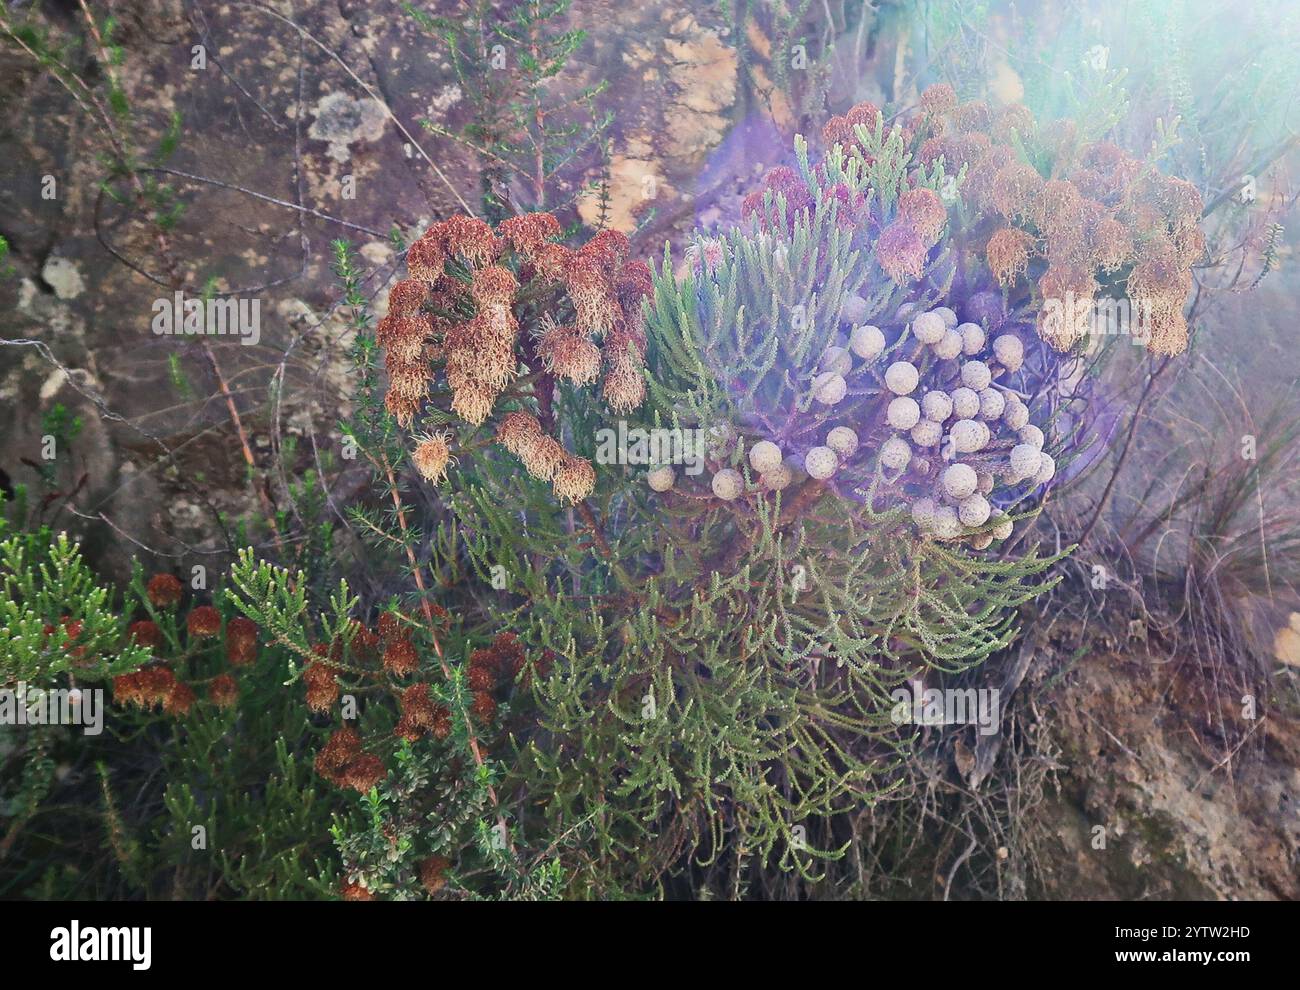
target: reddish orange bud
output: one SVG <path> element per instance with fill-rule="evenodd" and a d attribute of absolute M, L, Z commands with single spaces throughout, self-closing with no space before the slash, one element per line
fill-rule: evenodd
<path fill-rule="evenodd" d="M 182 586 L 179 580 L 172 574 L 156 574 L 149 580 L 147 588 L 147 595 L 152 604 L 158 608 L 165 608 L 176 604 L 180 600 L 182 593 Z"/>
<path fill-rule="evenodd" d="M 246 617 L 239 616 L 230 619 L 226 626 L 226 649 L 228 661 L 234 666 L 245 666 L 254 662 L 257 656 L 257 626 Z"/>
<path fill-rule="evenodd" d="M 151 649 L 156 647 L 162 642 L 162 633 L 156 624 L 148 620 L 140 620 L 131 623 L 127 629 L 127 638 L 135 641 L 138 645 Z"/>
<path fill-rule="evenodd" d="M 187 617 L 187 628 L 191 638 L 207 638 L 215 636 L 221 632 L 221 618 L 216 609 L 211 606 L 204 605 L 192 609 Z"/>
<path fill-rule="evenodd" d="M 195 691 L 188 685 L 180 682 L 176 682 L 166 697 L 163 703 L 163 711 L 167 714 L 175 716 L 182 716 L 189 713 L 196 699 Z"/>
<path fill-rule="evenodd" d="M 207 699 L 220 708 L 228 708 L 234 706 L 239 700 L 239 686 L 234 677 L 228 674 L 222 674 L 217 676 L 208 684 Z"/>

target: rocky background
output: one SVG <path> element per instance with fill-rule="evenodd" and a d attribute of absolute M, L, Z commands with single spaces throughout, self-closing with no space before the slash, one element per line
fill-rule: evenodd
<path fill-rule="evenodd" d="M 186 205 L 171 242 L 186 282 L 260 300 L 261 338 L 257 346 L 154 335 L 153 301 L 172 295 L 148 237 L 102 192 L 99 134 L 61 85 L 9 46 L 0 49 L 0 231 L 12 245 L 11 270 L 0 283 L 0 422 L 0 483 L 34 482 L 52 413 L 62 405 L 82 428 L 56 461 L 66 498 L 48 508 L 58 525 L 81 531 L 98 567 L 120 578 L 136 558 L 166 569 L 225 559 L 221 526 L 258 508 L 340 448 L 335 422 L 348 401 L 350 367 L 328 242 L 349 238 L 367 265 L 378 314 L 400 259 L 390 233 L 414 236 L 429 223 L 479 201 L 479 161 L 472 151 L 419 125 L 423 118 L 455 131 L 469 112 L 446 53 L 396 4 L 347 1 L 225 3 L 132 0 L 112 4 L 126 56 L 120 69 L 142 146 L 154 145 L 179 113 L 182 138 L 164 176 Z M 1148 897 L 1294 898 L 1300 892 L 1300 733 L 1293 712 L 1274 711 L 1228 761 L 1203 739 L 1215 721 L 1179 640 L 1151 630 L 1126 606 L 1098 613 L 1093 627 L 1039 625 L 1018 689 L 1034 695 L 1053 783 L 1024 814 L 1037 856 L 1035 879 L 1009 895 L 1073 898 Z M 609 217 L 649 257 L 696 226 L 727 225 L 758 174 L 789 157 L 789 137 L 860 99 L 905 100 L 926 50 L 895 5 L 830 4 L 809 18 L 809 46 L 828 53 L 813 78 L 783 87 L 772 61 L 780 26 L 759 16 L 738 28 L 728 5 L 677 0 L 576 0 L 569 18 L 590 37 L 554 85 L 559 96 L 602 81 L 614 120 L 608 172 Z M 1199 355 L 1252 396 L 1277 396 L 1300 378 L 1294 331 L 1298 280 L 1285 263 L 1253 292 L 1231 297 L 1213 316 L 1222 325 Z M 1263 608 L 1274 666 L 1290 678 L 1300 664 L 1300 605 L 1283 595 Z M 986 87 L 1012 101 L 1024 85 L 1009 65 L 996 59 Z M 970 779 L 960 739 L 931 772 Z M 47 4 L 54 29 L 78 33 L 77 5 Z M 599 204 L 589 196 L 576 203 L 577 218 L 594 222 Z M 1106 850 L 1093 849 L 1090 829 L 1100 822 L 1110 831 Z M 233 404 L 248 439 L 247 457 L 231 418 Z M 939 876 L 914 896 L 947 893 Z M 527 208 L 528 190 L 512 186 L 511 199 Z M 196 68 L 194 45 L 202 45 L 207 65 Z M 428 5 L 452 13 L 457 0 Z M 803 99 L 824 90 L 824 106 Z"/>

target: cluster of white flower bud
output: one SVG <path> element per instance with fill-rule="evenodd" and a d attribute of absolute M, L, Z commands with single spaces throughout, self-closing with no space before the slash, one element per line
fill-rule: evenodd
<path fill-rule="evenodd" d="M 910 508 L 912 519 L 921 531 L 938 539 L 964 541 L 978 550 L 1012 535 L 1011 518 L 989 502 L 996 485 L 1044 484 L 1055 475 L 1055 462 L 1044 450 L 1043 430 L 1029 423 L 1029 410 L 1018 394 L 998 379 L 1021 369 L 1025 358 L 1021 338 L 1006 332 L 991 340 L 979 323 L 959 322 L 957 314 L 946 306 L 919 313 L 905 305 L 898 313 L 899 322 L 910 319 L 911 351 L 895 346 L 901 356 L 876 373 L 883 383 L 884 420 L 891 433 L 878 444 L 864 444 L 851 426 L 837 425 L 801 456 L 787 453 L 772 439 L 760 439 L 748 448 L 748 461 L 762 490 L 777 492 L 806 477 L 825 482 L 852 462 L 867 466 L 877 459 Z M 835 406 L 846 397 L 855 358 L 872 366 L 891 348 L 882 329 L 862 322 L 869 312 L 866 301 L 851 296 L 840 315 L 853 329 L 821 354 L 811 380 L 812 400 L 823 406 Z M 712 476 L 711 489 L 716 498 L 729 502 L 744 493 L 744 476 L 734 468 L 723 468 Z M 657 467 L 646 473 L 649 486 L 656 492 L 670 491 L 676 479 L 671 468 Z"/>
<path fill-rule="evenodd" d="M 976 549 L 985 549 L 994 540 L 1011 536 L 1011 519 L 989 503 L 995 484 L 1045 483 L 1055 474 L 1055 461 L 1042 450 L 1045 439 L 1041 430 L 1029 423 L 1029 410 L 1017 393 L 995 380 L 1022 367 L 1025 347 L 1014 334 L 999 334 L 989 346 L 984 328 L 974 323 L 959 323 L 952 309 L 941 307 L 911 316 L 910 332 L 918 347 L 908 360 L 896 360 L 883 372 L 884 387 L 890 395 L 885 415 L 887 425 L 898 432 L 879 445 L 878 462 L 897 481 L 911 467 L 908 489 L 921 488 L 920 497 L 906 495 L 914 522 L 925 533 L 944 540 L 964 539 Z M 935 455 L 948 465 L 936 473 Z M 984 358 L 987 345 L 993 353 Z"/>

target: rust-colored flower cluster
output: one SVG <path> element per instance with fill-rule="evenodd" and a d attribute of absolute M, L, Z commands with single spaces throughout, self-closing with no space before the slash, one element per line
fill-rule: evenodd
<path fill-rule="evenodd" d="M 1165 176 L 1112 143 L 1081 143 L 1070 120 L 1039 124 L 1025 107 L 1016 105 L 994 110 L 979 101 L 957 105 L 949 87 L 933 87 L 921 97 L 921 118 L 915 122 L 918 158 L 929 165 L 942 158 L 950 176 L 966 169 L 961 194 L 986 219 L 979 227 L 990 272 L 1009 291 L 1028 278 L 1034 281 L 1039 304 L 1039 333 L 1061 350 L 1071 346 L 1085 327 L 1077 320 L 1051 320 L 1051 301 L 1089 310 L 1104 281 L 1125 284 L 1124 292 L 1150 322 L 1148 348 L 1155 354 L 1176 354 L 1186 348 L 1188 331 L 1182 311 L 1192 283 L 1190 268 L 1204 255 L 1205 239 L 1199 223 L 1203 205 L 1196 188 L 1182 179 Z M 1049 162 L 1045 174 L 1016 155 L 1015 146 L 1028 148 L 1035 161 Z"/>
<path fill-rule="evenodd" d="M 114 699 L 120 704 L 131 705 L 146 710 L 161 706 L 163 712 L 177 717 L 188 714 L 197 700 L 193 687 L 180 681 L 165 662 L 158 662 L 134 672 L 117 676 L 113 682 Z M 258 631 L 256 624 L 244 617 L 238 615 L 225 623 L 224 642 L 227 661 L 235 668 L 248 666 L 257 659 Z M 192 642 L 211 639 L 222 635 L 222 616 L 212 605 L 197 605 L 185 616 L 185 627 Z M 147 583 L 146 595 L 156 608 L 173 608 L 182 599 L 182 584 L 171 574 L 156 574 Z M 228 672 L 212 677 L 206 686 L 207 699 L 219 708 L 229 708 L 237 704 L 240 692 L 238 680 Z M 149 619 L 130 622 L 126 631 L 126 640 L 155 651 L 164 645 L 165 637 L 157 624 Z"/>
<path fill-rule="evenodd" d="M 445 706 L 434 701 L 428 684 L 422 682 L 411 685 L 403 691 L 401 699 L 401 713 L 394 731 L 395 735 L 413 742 L 426 734 L 430 734 L 437 739 L 445 739 L 451 732 L 451 713 Z"/>
<path fill-rule="evenodd" d="M 512 412 L 502 418 L 497 431 L 497 441 L 521 461 L 531 476 L 551 483 L 557 498 L 575 503 L 587 497 L 594 490 L 596 475 L 590 462 L 567 452 L 559 442 L 546 433 L 538 419 L 527 412 Z"/>
<path fill-rule="evenodd" d="M 408 278 L 392 287 L 388 314 L 377 327 L 376 339 L 384 348 L 389 381 L 386 405 L 402 425 L 410 426 L 436 375 L 436 365 L 441 362 L 452 397 L 451 410 L 470 424 L 482 424 L 517 373 L 521 361 L 538 371 L 585 385 L 593 383 L 603 371 L 603 393 L 612 410 L 628 411 L 644 399 L 643 365 L 645 342 L 641 305 L 651 292 L 650 271 L 643 262 L 629 260 L 628 238 L 616 232 L 602 231 L 577 251 L 554 242 L 562 232 L 558 221 L 549 213 L 537 213 L 505 219 L 495 230 L 481 220 L 459 216 L 433 224 L 407 252 Z M 524 339 L 516 310 L 526 289 L 530 311 L 551 314 L 536 327 L 536 343 Z M 434 445 L 420 453 L 421 472 L 440 479 L 448 458 Z"/>
<path fill-rule="evenodd" d="M 303 668 L 302 679 L 306 689 L 306 701 L 309 709 L 319 714 L 328 711 L 339 698 L 341 691 L 337 676 L 340 669 L 338 665 L 340 651 L 336 648 L 332 650 L 324 643 L 315 645 L 311 648 L 315 658 Z"/>
<path fill-rule="evenodd" d="M 386 776 L 387 772 L 380 757 L 362 750 L 362 741 L 358 732 L 350 726 L 343 726 L 333 732 L 316 757 L 314 767 L 319 774 L 339 786 L 353 789 L 363 794 L 379 784 Z"/>

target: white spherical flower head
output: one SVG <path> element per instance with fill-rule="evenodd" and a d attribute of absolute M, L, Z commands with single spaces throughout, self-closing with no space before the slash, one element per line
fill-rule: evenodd
<path fill-rule="evenodd" d="M 988 387 L 991 381 L 991 371 L 983 361 L 968 361 L 961 366 L 961 378 L 963 385 L 973 390 L 977 393 Z"/>
<path fill-rule="evenodd" d="M 845 323 L 854 324 L 859 323 L 866 318 L 869 308 L 869 301 L 858 295 L 847 296 L 842 304 L 840 312 L 840 320 Z"/>
<path fill-rule="evenodd" d="M 886 346 L 886 341 L 883 333 L 878 327 L 870 325 L 855 326 L 849 338 L 849 347 L 855 355 L 864 360 L 873 360 L 883 353 Z"/>
<path fill-rule="evenodd" d="M 1005 540 L 1011 536 L 1014 528 L 1013 523 L 1009 515 L 999 510 L 993 514 L 994 521 L 994 525 L 991 531 L 993 537 L 999 540 Z"/>
<path fill-rule="evenodd" d="M 979 551 L 987 549 L 993 541 L 992 533 L 987 532 L 974 535 L 969 538 L 969 544 L 972 549 Z"/>
<path fill-rule="evenodd" d="M 911 460 L 912 452 L 906 441 L 898 437 L 891 437 L 882 444 L 879 457 L 884 467 L 892 471 L 900 471 L 906 467 Z"/>
<path fill-rule="evenodd" d="M 964 499 L 958 504 L 958 515 L 963 526 L 970 528 L 981 526 L 988 520 L 991 509 L 989 503 L 981 494 L 975 493 Z"/>
<path fill-rule="evenodd" d="M 839 465 L 838 455 L 830 447 L 819 446 L 810 449 L 805 456 L 804 467 L 810 477 L 819 480 L 826 480 L 834 474 Z"/>
<path fill-rule="evenodd" d="M 942 476 L 942 483 L 945 494 L 952 499 L 959 501 L 969 497 L 976 491 L 977 481 L 977 474 L 973 468 L 965 464 L 954 464 L 946 468 Z"/>
<path fill-rule="evenodd" d="M 750 464 L 754 470 L 761 474 L 772 470 L 781 464 L 783 456 L 779 447 L 770 440 L 760 440 L 751 447 L 748 457 Z"/>
<path fill-rule="evenodd" d="M 975 420 L 980 430 L 980 450 L 988 446 L 992 439 L 992 433 L 988 424 L 981 420 Z"/>
<path fill-rule="evenodd" d="M 887 411 L 887 421 L 892 428 L 902 431 L 909 430 L 919 422 L 921 414 L 919 404 L 909 396 L 901 396 L 893 399 L 889 404 Z"/>
<path fill-rule="evenodd" d="M 1034 477 L 1036 484 L 1045 484 L 1054 477 L 1056 468 L 1054 459 L 1046 453 L 1042 453 L 1039 467 Z"/>
<path fill-rule="evenodd" d="M 911 363 L 904 361 L 898 361 L 889 366 L 885 374 L 885 382 L 887 389 L 897 395 L 907 395 L 915 390 L 919 381 L 919 374 L 917 370 Z"/>
<path fill-rule="evenodd" d="M 933 345 L 933 352 L 940 360 L 950 360 L 958 357 L 962 350 L 962 341 L 960 336 L 955 330 L 945 330 L 944 334 L 940 341 Z"/>
<path fill-rule="evenodd" d="M 1036 475 L 1041 465 L 1042 454 L 1037 448 L 1030 444 L 1022 444 L 1017 445 L 1011 450 L 1009 462 L 1012 473 L 1022 479 L 1032 477 Z"/>
<path fill-rule="evenodd" d="M 939 423 L 951 416 L 953 409 L 953 403 L 950 397 L 945 392 L 933 390 L 926 393 L 923 397 L 921 404 L 922 411 L 926 419 Z"/>
<path fill-rule="evenodd" d="M 1029 444 L 1040 450 L 1043 448 L 1045 439 L 1042 430 L 1033 424 L 1028 424 L 1019 429 L 1018 435 L 1022 443 Z"/>
<path fill-rule="evenodd" d="M 839 346 L 830 346 L 823 353 L 820 366 L 823 371 L 837 374 L 843 376 L 848 375 L 852 368 L 852 359 L 847 350 Z"/>
<path fill-rule="evenodd" d="M 932 498 L 924 497 L 915 501 L 911 507 L 911 517 L 914 523 L 923 531 L 928 531 L 932 529 L 934 524 L 938 506 Z"/>
<path fill-rule="evenodd" d="M 956 327 L 956 331 L 960 336 L 962 344 L 962 352 L 967 356 L 972 356 L 981 352 L 985 345 L 986 337 L 983 329 L 977 324 L 970 322 L 965 322 Z"/>
<path fill-rule="evenodd" d="M 675 472 L 671 467 L 661 466 L 648 471 L 646 477 L 649 487 L 656 492 L 666 492 L 673 488 L 675 481 Z"/>
<path fill-rule="evenodd" d="M 982 494 L 987 495 L 991 494 L 995 484 L 995 480 L 992 474 L 986 471 L 981 470 L 977 470 L 977 491 Z"/>
<path fill-rule="evenodd" d="M 950 329 L 955 328 L 958 324 L 958 318 L 956 313 L 951 308 L 941 306 L 933 309 L 931 312 L 940 316 L 944 321 L 945 327 Z"/>
<path fill-rule="evenodd" d="M 847 389 L 846 382 L 841 375 L 831 372 L 825 372 L 816 377 L 813 388 L 815 400 L 826 405 L 834 405 L 841 401 L 845 396 Z"/>
<path fill-rule="evenodd" d="M 859 447 L 859 439 L 856 433 L 850 427 L 838 426 L 829 431 L 826 438 L 825 445 L 834 451 L 840 458 L 845 459 L 852 457 Z"/>
<path fill-rule="evenodd" d="M 950 436 L 955 450 L 960 453 L 972 453 L 981 449 L 984 445 L 984 430 L 980 429 L 984 425 L 975 420 L 959 420 L 950 428 Z"/>
<path fill-rule="evenodd" d="M 986 420 L 993 421 L 1001 417 L 1006 407 L 1006 403 L 1002 393 L 993 388 L 988 388 L 978 393 L 980 405 L 979 413 Z"/>
<path fill-rule="evenodd" d="M 794 472 L 784 463 L 779 463 L 773 468 L 760 474 L 760 484 L 769 491 L 781 491 L 788 487 L 794 480 Z"/>
<path fill-rule="evenodd" d="M 1011 334 L 1001 334 L 993 340 L 993 352 L 996 360 L 1010 371 L 1015 372 L 1022 366 L 1024 358 L 1023 344 L 1019 337 Z"/>
<path fill-rule="evenodd" d="M 744 484 L 741 474 L 736 470 L 728 468 L 719 471 L 712 478 L 711 487 L 714 495 L 720 499 L 728 501 L 732 500 L 739 496 L 743 490 Z"/>
<path fill-rule="evenodd" d="M 1012 429 L 1019 430 L 1025 427 L 1029 420 L 1029 409 L 1020 401 L 1007 401 L 1003 416 L 1004 422 Z"/>
<path fill-rule="evenodd" d="M 932 530 L 935 536 L 944 540 L 950 540 L 958 538 L 962 534 L 962 529 L 958 515 L 955 509 L 950 506 L 941 506 L 936 511 Z"/>
<path fill-rule="evenodd" d="M 942 428 L 940 424 L 928 419 L 924 419 L 919 422 L 911 429 L 910 434 L 912 440 L 918 447 L 927 448 L 938 446 L 942 438 Z"/>
<path fill-rule="evenodd" d="M 980 399 L 977 391 L 963 386 L 955 389 L 951 394 L 952 413 L 959 419 L 971 419 L 978 415 L 980 408 Z"/>
<path fill-rule="evenodd" d="M 942 339 L 947 328 L 942 316 L 933 312 L 927 312 L 916 316 L 912 323 L 912 335 L 923 344 L 934 345 Z"/>

